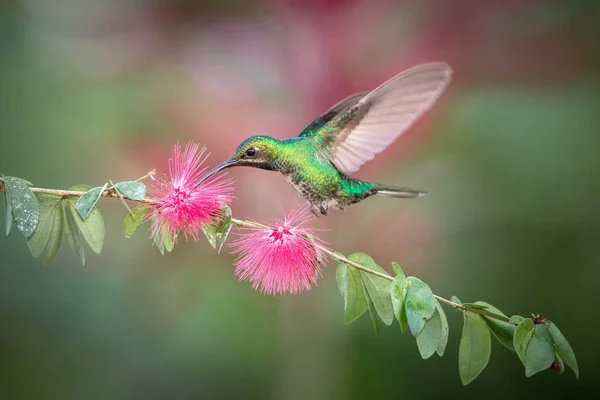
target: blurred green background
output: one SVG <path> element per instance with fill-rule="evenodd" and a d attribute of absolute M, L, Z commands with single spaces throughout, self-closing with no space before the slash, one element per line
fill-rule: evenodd
<path fill-rule="evenodd" d="M 346 95 L 373 88 L 401 70 L 423 61 L 444 60 L 455 68 L 454 83 L 432 111 L 385 152 L 362 168 L 357 177 L 427 190 L 429 195 L 415 202 L 373 198 L 314 222 L 334 249 L 346 253 L 365 250 L 389 271 L 392 260 L 430 284 L 436 294 L 465 301 L 486 300 L 509 314 L 541 313 L 556 321 L 578 355 L 581 377 L 548 371 L 527 379 L 517 357 L 494 341 L 490 365 L 474 383 L 462 388 L 456 367 L 461 314 L 449 309 L 451 338 L 444 357 L 422 361 L 413 339 L 394 325 L 375 337 L 367 315 L 348 327 L 343 324 L 343 305 L 335 281 L 335 264 L 330 262 L 318 286 L 298 296 L 265 297 L 234 277 L 231 254 L 215 255 L 207 242 L 180 244 L 173 253 L 161 257 L 143 229 L 129 240 L 122 235 L 122 219 L 127 211 L 115 200 L 99 204 L 108 230 L 102 255 L 89 253 L 84 267 L 66 244 L 50 267 L 43 268 L 16 231 L 0 240 L 0 397 L 8 399 L 275 398 L 295 399 L 436 398 L 553 398 L 599 394 L 598 285 L 600 274 L 600 5 L 599 1 L 435 0 L 420 1 L 268 0 L 187 1 L 129 0 L 21 0 L 0 4 L 0 173 L 22 177 L 41 187 L 66 188 L 78 182 L 96 186 L 108 181 L 135 179 L 154 168 L 166 173 L 166 161 L 175 142 L 197 141 L 208 146 L 212 165 L 230 155 L 239 141 L 252 134 L 268 134 L 281 138 L 296 135 L 311 119 Z M 280 175 L 239 168 L 230 172 L 236 181 L 235 215 L 261 220 L 280 216 L 272 210 L 299 202 Z"/>

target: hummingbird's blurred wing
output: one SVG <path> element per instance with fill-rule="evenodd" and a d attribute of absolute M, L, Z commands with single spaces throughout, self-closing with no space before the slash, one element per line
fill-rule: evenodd
<path fill-rule="evenodd" d="M 444 91 L 451 80 L 452 70 L 450 66 L 444 63 L 428 63 L 418 65 L 400 73 L 363 97 L 353 106 L 338 114 L 327 123 L 318 134 L 323 136 L 324 144 L 329 150 L 329 158 L 342 173 L 349 174 L 354 173 L 364 164 L 391 144 L 431 107 Z"/>
<path fill-rule="evenodd" d="M 318 131 L 322 127 L 328 122 L 341 112 L 353 106 L 361 99 L 369 93 L 368 91 L 365 92 L 357 93 L 347 97 L 336 104 L 312 121 L 299 135 L 299 137 L 307 137 L 314 136 Z"/>

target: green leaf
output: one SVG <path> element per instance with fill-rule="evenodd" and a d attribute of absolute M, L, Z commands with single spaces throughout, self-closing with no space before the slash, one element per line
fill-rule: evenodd
<path fill-rule="evenodd" d="M 489 317 L 485 315 L 482 315 L 491 331 L 500 343 L 501 343 L 510 350 L 515 351 L 513 343 L 514 332 L 516 327 L 514 324 Z M 480 301 L 474 302 L 477 305 L 485 306 L 487 311 L 508 318 L 505 314 L 495 307 L 487 303 Z"/>
<path fill-rule="evenodd" d="M 27 244 L 33 256 L 37 258 L 44 252 L 48 244 L 53 227 L 55 214 L 60 213 L 60 204 L 61 198 L 56 196 L 45 194 L 38 194 L 38 198 L 40 211 L 40 215 L 38 223 L 34 232 L 27 240 Z"/>
<path fill-rule="evenodd" d="M 379 314 L 365 285 L 365 281 L 362 281 L 363 289 L 365 297 L 367 301 L 367 306 L 374 328 L 376 336 L 379 334 L 380 329 L 383 322 L 379 315 Z"/>
<path fill-rule="evenodd" d="M 395 262 L 392 262 L 392 267 L 396 275 L 402 275 L 404 278 L 405 276 L 405 275 L 399 264 Z"/>
<path fill-rule="evenodd" d="M 232 214 L 231 210 L 228 206 L 224 206 L 220 212 L 219 219 L 218 219 L 212 223 L 203 225 L 203 230 L 211 246 L 219 253 L 229 234 L 232 228 Z"/>
<path fill-rule="evenodd" d="M 163 237 L 163 241 L 164 247 L 168 252 L 171 252 L 174 248 L 175 241 L 173 236 L 171 234 L 167 233 L 165 233 Z"/>
<path fill-rule="evenodd" d="M 5 231 L 7 236 L 9 235 L 12 225 L 12 212 L 10 200 L 8 193 L 4 190 L 5 210 Z"/>
<path fill-rule="evenodd" d="M 43 265 L 49 265 L 56 255 L 61 246 L 64 232 L 64 228 L 62 214 L 59 207 L 56 211 L 52 213 L 52 226 L 49 237 L 44 260 Z"/>
<path fill-rule="evenodd" d="M 143 222 L 146 216 L 150 209 L 147 205 L 142 204 L 132 209 L 130 213 L 128 213 L 124 220 L 123 226 L 125 238 L 130 238 L 134 233 L 137 229 L 139 225 Z"/>
<path fill-rule="evenodd" d="M 339 289 L 344 300 L 345 322 L 347 324 L 351 323 L 363 314 L 367 308 L 367 300 L 365 296 L 359 271 L 352 267 L 340 261 L 336 273 L 336 277 Z"/>
<path fill-rule="evenodd" d="M 514 334 L 513 341 L 513 345 L 516 352 L 523 364 L 525 364 L 526 351 L 534 331 L 534 324 L 532 318 L 528 318 L 522 320 L 516 328 Z"/>
<path fill-rule="evenodd" d="M 550 368 L 555 359 L 555 351 L 552 343 L 552 339 L 545 324 L 536 324 L 525 352 L 525 361 L 526 377 L 530 377 L 537 373 Z"/>
<path fill-rule="evenodd" d="M 161 235 L 155 235 L 154 238 L 154 242 L 161 254 L 162 255 L 164 255 L 165 246 L 163 241 Z"/>
<path fill-rule="evenodd" d="M 548 330 L 553 342 L 557 355 L 559 355 L 566 365 L 570 367 L 574 372 L 577 378 L 579 378 L 579 371 L 578 366 L 575 355 L 570 345 L 564 336 L 558 328 L 553 322 L 549 322 L 548 326 Z"/>
<path fill-rule="evenodd" d="M 125 181 L 114 184 L 114 186 L 117 192 L 121 194 L 126 198 L 132 200 L 144 200 L 146 193 L 146 187 L 143 183 L 135 181 Z"/>
<path fill-rule="evenodd" d="M 519 325 L 525 318 L 521 316 L 517 315 L 514 315 L 510 317 L 510 323 L 514 324 L 515 325 Z"/>
<path fill-rule="evenodd" d="M 416 339 L 418 348 L 422 358 L 427 359 L 431 357 L 437 351 L 441 357 L 443 354 L 447 343 L 449 330 L 447 320 L 444 312 L 439 303 L 435 300 L 436 308 L 432 318 L 427 321 L 423 329 Z"/>
<path fill-rule="evenodd" d="M 437 354 L 441 357 L 444 353 L 447 345 L 449 334 L 449 327 L 446 315 L 441 305 L 436 301 L 436 308 L 439 313 L 442 327 L 442 332 L 438 346 L 436 350 Z"/>
<path fill-rule="evenodd" d="M 462 383 L 466 385 L 473 381 L 484 370 L 488 363 L 491 353 L 491 336 L 484 319 L 478 314 L 467 312 L 463 312 L 464 322 L 459 348 L 459 372 Z"/>
<path fill-rule="evenodd" d="M 76 208 L 78 212 L 83 219 L 87 219 L 90 214 L 104 191 L 105 191 L 109 183 L 105 183 L 102 187 L 96 187 L 89 190 L 86 193 L 79 197 L 76 203 Z"/>
<path fill-rule="evenodd" d="M 28 187 L 32 184 L 27 181 L 16 177 L 3 177 L 4 189 L 6 195 L 5 199 L 9 205 L 7 212 L 11 212 L 15 223 L 19 231 L 27 238 L 32 235 L 39 221 L 39 204 L 37 198 Z M 6 218 L 6 230 L 8 235 L 11 227 L 12 220 Z"/>
<path fill-rule="evenodd" d="M 360 271 L 364 286 L 374 307 L 382 322 L 387 325 L 391 325 L 394 319 L 394 313 L 390 296 L 390 292 L 391 280 L 362 271 Z M 347 258 L 367 268 L 387 275 L 384 269 L 375 263 L 371 257 L 364 253 L 354 253 Z"/>
<path fill-rule="evenodd" d="M 402 326 L 402 320 L 404 316 L 404 322 L 406 322 L 406 314 L 404 308 L 404 303 L 406 295 L 407 289 L 406 277 L 402 274 L 398 274 L 394 279 L 390 287 L 390 295 L 392 303 L 394 314 L 399 323 L 401 327 L 401 332 L 403 333 L 406 331 L 407 325 Z"/>
<path fill-rule="evenodd" d="M 459 297 L 453 296 L 451 297 L 451 301 L 460 305 L 462 305 L 462 302 L 457 298 Z"/>
<path fill-rule="evenodd" d="M 398 321 L 400 326 L 401 333 L 405 333 L 408 329 L 408 322 L 407 318 L 406 307 L 402 307 L 400 313 L 400 317 Z"/>
<path fill-rule="evenodd" d="M 75 222 L 75 224 L 90 247 L 96 254 L 100 254 L 102 249 L 105 237 L 105 225 L 102 216 L 97 208 L 92 208 L 86 219 L 82 218 L 76 205 L 71 198 L 68 201 L 69 208 Z"/>
<path fill-rule="evenodd" d="M 80 258 L 82 265 L 85 265 L 85 256 L 83 244 L 83 237 L 79 229 L 76 224 L 74 216 L 70 209 L 68 201 L 61 201 L 62 206 L 61 209 L 61 218 L 63 219 L 65 234 L 70 245 L 73 250 Z"/>
<path fill-rule="evenodd" d="M 555 352 L 555 360 L 557 363 L 559 367 L 559 374 L 563 374 L 565 370 L 565 366 L 564 362 L 558 352 Z"/>
<path fill-rule="evenodd" d="M 431 318 L 435 311 L 435 298 L 429 286 L 419 279 L 414 277 L 407 277 L 407 291 L 404 306 L 406 310 L 406 314 L 408 325 L 413 336 L 417 337 L 425 326 L 425 322 Z"/>

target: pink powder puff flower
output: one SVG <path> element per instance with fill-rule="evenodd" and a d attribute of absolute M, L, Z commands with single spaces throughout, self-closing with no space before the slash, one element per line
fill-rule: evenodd
<path fill-rule="evenodd" d="M 223 175 L 215 176 L 208 179 L 197 186 L 196 181 L 209 169 L 201 166 L 206 159 L 205 148 L 190 142 L 183 151 L 178 143 L 174 148 L 169 163 L 170 179 L 165 181 L 155 180 L 154 186 L 148 190 L 154 198 L 148 217 L 152 222 L 151 232 L 155 241 L 164 242 L 166 235 L 170 235 L 176 242 L 178 234 L 183 233 L 187 241 L 188 235 L 198 242 L 198 232 L 204 223 L 214 221 L 221 209 L 232 201 L 233 187 L 233 180 L 229 178 L 223 179 Z"/>
<path fill-rule="evenodd" d="M 251 228 L 247 232 L 239 233 L 240 237 L 231 244 L 236 249 L 232 252 L 239 254 L 238 258 L 235 262 L 236 274 L 240 280 L 246 280 L 252 283 L 253 289 L 258 289 L 265 294 L 272 295 L 289 293 L 295 294 L 304 290 L 309 290 L 321 275 L 320 261 L 322 257 L 321 252 L 316 248 L 315 243 L 321 244 L 320 240 L 313 236 L 315 229 L 302 227 L 311 217 L 307 209 L 292 211 L 282 220 L 273 220 L 272 226 Z"/>

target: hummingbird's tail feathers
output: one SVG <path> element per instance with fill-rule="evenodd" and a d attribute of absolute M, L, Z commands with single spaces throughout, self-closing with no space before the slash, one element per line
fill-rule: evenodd
<path fill-rule="evenodd" d="M 388 186 L 381 185 L 376 188 L 376 193 L 387 196 L 399 198 L 415 198 L 425 196 L 426 192 L 404 187 Z"/>

